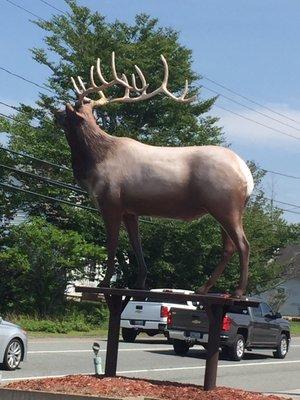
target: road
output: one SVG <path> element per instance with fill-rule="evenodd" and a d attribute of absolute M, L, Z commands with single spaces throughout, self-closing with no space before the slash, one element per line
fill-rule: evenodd
<path fill-rule="evenodd" d="M 135 343 L 126 343 L 120 342 L 118 368 L 118 374 L 123 376 L 155 379 L 197 384 L 203 384 L 205 363 L 205 350 L 200 346 L 193 347 L 187 357 L 180 357 L 175 355 L 172 347 L 163 340 L 138 338 Z M 271 351 L 254 351 L 246 353 L 244 360 L 240 362 L 235 362 L 220 360 L 219 364 L 217 385 L 222 386 L 236 387 L 248 390 L 272 393 L 284 393 L 292 395 L 296 399 L 300 399 L 300 337 L 293 339 L 288 356 L 283 360 L 273 359 Z M 28 378 L 46 376 L 56 376 L 69 374 L 90 373 L 94 371 L 91 346 L 96 339 L 91 338 L 87 339 L 73 338 L 75 339 L 30 339 L 29 344 L 28 361 L 21 364 L 21 368 L 16 371 L 2 371 L 2 383 L 23 378 Z M 106 342 L 100 341 L 102 361 L 104 367 Z"/>

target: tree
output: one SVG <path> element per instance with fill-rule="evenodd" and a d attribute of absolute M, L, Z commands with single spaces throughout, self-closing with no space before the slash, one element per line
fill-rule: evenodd
<path fill-rule="evenodd" d="M 97 264 L 105 259 L 105 251 L 102 247 L 86 242 L 78 232 L 62 230 L 40 218 L 31 218 L 26 222 L 10 229 L 2 241 L 2 250 L 0 254 L 0 312 L 16 311 L 37 313 L 41 316 L 54 314 L 63 308 L 65 301 L 65 291 L 68 283 L 78 279 L 88 277 L 90 272 Z"/>
<path fill-rule="evenodd" d="M 63 132 L 54 126 L 52 111 L 58 106 L 58 102 L 74 100 L 69 77 L 81 75 L 85 81 L 89 80 L 89 69 L 100 55 L 105 76 L 111 77 L 110 64 L 111 52 L 116 51 L 116 62 L 119 73 L 123 72 L 130 76 L 136 63 L 143 70 L 152 89 L 156 88 L 162 81 L 162 68 L 159 55 L 163 53 L 168 60 L 170 68 L 169 89 L 176 93 L 183 89 L 185 77 L 190 81 L 190 93 L 198 95 L 198 103 L 185 105 L 178 104 L 164 97 L 155 97 L 149 101 L 132 104 L 113 104 L 96 110 L 99 122 L 109 134 L 128 136 L 154 145 L 187 145 L 226 144 L 222 131 L 217 125 L 217 119 L 207 115 L 216 98 L 202 100 L 197 76 L 192 69 L 192 51 L 179 43 L 179 34 L 172 29 L 160 27 L 158 20 L 143 14 L 137 15 L 134 24 L 129 24 L 119 21 L 108 23 L 103 16 L 77 4 L 75 0 L 68 0 L 70 13 L 54 16 L 48 21 L 35 22 L 46 32 L 45 47 L 32 49 L 34 60 L 50 68 L 51 75 L 46 84 L 54 95 L 40 94 L 36 107 L 21 105 L 15 122 L 0 121 L 1 126 L 11 135 L 10 147 L 66 167 L 70 166 L 70 154 Z M 156 220 L 149 220 L 141 225 L 144 251 L 149 268 L 149 287 L 165 286 L 195 288 L 203 282 L 214 268 L 220 255 L 219 226 L 209 217 L 190 223 Z M 282 218 L 279 209 L 271 213 L 263 192 L 260 188 L 250 203 L 246 215 L 246 229 L 252 248 L 250 262 L 250 289 L 254 290 L 257 285 L 266 285 L 270 279 L 275 279 L 279 272 L 277 268 L 271 268 L 268 263 L 277 248 L 295 239 L 293 229 Z M 101 219 L 94 213 L 43 200 L 28 194 L 7 192 L 3 200 L 5 204 L 4 214 L 22 208 L 30 215 L 44 215 L 47 220 L 62 229 L 71 229 L 78 232 L 85 240 L 99 245 L 104 243 L 105 235 Z M 85 196 L 18 174 L 20 187 L 44 194 L 88 205 L 89 201 Z M 73 183 L 71 172 L 20 158 L 10 157 L 5 162 L 31 172 L 44 175 L 55 180 Z M 126 237 L 122 232 L 117 256 L 119 269 L 119 284 L 131 285 L 136 269 L 135 259 Z M 237 258 L 235 256 L 215 289 L 222 290 L 231 290 L 239 275 Z M 258 183 L 262 173 L 252 164 L 252 169 Z M 110 90 L 112 96 L 120 95 L 118 87 Z M 2 178 L 11 181 L 11 172 L 7 171 Z"/>

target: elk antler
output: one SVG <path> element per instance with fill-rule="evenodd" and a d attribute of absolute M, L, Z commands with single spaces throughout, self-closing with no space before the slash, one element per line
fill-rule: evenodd
<path fill-rule="evenodd" d="M 134 65 L 142 85 L 139 89 L 136 82 L 136 78 L 134 74 L 132 74 L 132 85 L 130 85 L 125 74 L 122 74 L 122 78 L 119 77 L 116 70 L 115 61 L 115 53 L 112 51 L 111 65 L 113 77 L 113 80 L 109 82 L 104 79 L 102 72 L 100 58 L 97 59 L 96 68 L 97 76 L 101 83 L 100 85 L 96 85 L 94 78 L 94 66 L 91 66 L 90 73 L 91 86 L 87 89 L 80 76 L 77 77 L 80 88 L 73 77 L 71 79 L 74 88 L 77 93 L 79 102 L 81 103 L 85 101 L 92 103 L 93 107 L 101 106 L 108 103 L 123 102 L 136 102 L 149 99 L 160 93 L 164 93 L 169 97 L 178 102 L 187 103 L 192 102 L 196 97 L 185 98 L 188 92 L 188 82 L 186 79 L 184 91 L 181 96 L 176 96 L 169 91 L 167 87 L 168 82 L 169 72 L 167 61 L 163 55 L 160 56 L 164 66 L 164 77 L 161 85 L 155 90 L 149 93 L 147 91 L 149 84 L 146 83 L 145 76 L 137 65 Z M 125 90 L 123 97 L 113 99 L 109 99 L 105 96 L 103 91 L 108 88 L 116 85 L 124 86 Z M 86 96 L 92 93 L 98 93 L 100 97 L 98 100 L 93 100 Z M 131 92 L 136 96 L 134 97 L 130 97 Z"/>

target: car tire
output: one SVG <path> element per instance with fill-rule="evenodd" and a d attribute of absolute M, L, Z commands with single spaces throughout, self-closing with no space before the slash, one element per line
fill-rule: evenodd
<path fill-rule="evenodd" d="M 177 355 L 184 356 L 188 353 L 190 346 L 188 343 L 183 340 L 175 339 L 173 339 L 173 347 L 174 351 Z"/>
<path fill-rule="evenodd" d="M 289 343 L 287 336 L 285 334 L 281 334 L 280 338 L 276 351 L 273 352 L 274 358 L 282 359 L 286 357 L 287 353 L 288 353 Z"/>
<path fill-rule="evenodd" d="M 245 339 L 242 335 L 238 334 L 232 346 L 225 346 L 222 348 L 223 354 L 231 360 L 234 361 L 241 361 L 244 355 L 245 351 Z"/>
<path fill-rule="evenodd" d="M 7 346 L 4 354 L 3 365 L 4 369 L 12 371 L 18 368 L 20 363 L 23 358 L 23 347 L 22 343 L 19 339 L 15 338 L 9 342 Z"/>
<path fill-rule="evenodd" d="M 138 331 L 134 329 L 128 328 L 122 328 L 122 337 L 124 342 L 133 343 L 135 340 L 138 334 Z"/>

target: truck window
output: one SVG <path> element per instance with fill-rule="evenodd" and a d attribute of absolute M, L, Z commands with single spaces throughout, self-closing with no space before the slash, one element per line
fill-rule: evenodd
<path fill-rule="evenodd" d="M 260 306 L 258 307 L 251 307 L 251 310 L 254 317 L 262 317 L 262 311 Z"/>
<path fill-rule="evenodd" d="M 232 305 L 234 306 L 230 306 L 228 310 L 228 313 L 239 314 L 248 315 L 249 313 L 247 307 L 236 306 Z"/>
<path fill-rule="evenodd" d="M 265 317 L 267 315 L 272 315 L 273 313 L 272 309 L 271 308 L 268 304 L 264 303 L 261 303 L 260 305 L 262 312 L 262 316 Z"/>

